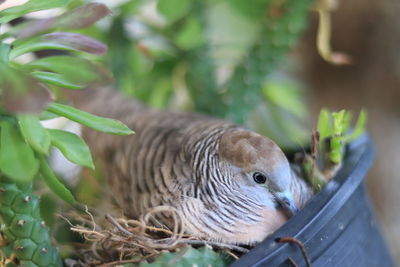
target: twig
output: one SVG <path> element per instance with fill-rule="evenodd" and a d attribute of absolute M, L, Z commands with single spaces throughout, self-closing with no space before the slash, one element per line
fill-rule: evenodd
<path fill-rule="evenodd" d="M 314 130 L 312 131 L 311 144 L 311 155 L 314 160 L 317 158 L 318 152 L 318 147 L 320 139 L 320 133 L 318 131 Z"/>
<path fill-rule="evenodd" d="M 295 159 L 296 163 L 300 166 L 304 179 L 310 184 L 314 192 L 319 192 L 323 187 L 326 183 L 326 180 L 316 164 L 315 160 L 309 155 L 307 154 L 297 153 Z"/>
<path fill-rule="evenodd" d="M 288 257 L 288 262 L 289 260 L 290 264 L 292 264 L 293 267 L 298 267 L 298 264 L 290 257 Z"/>
<path fill-rule="evenodd" d="M 167 245 L 172 246 L 173 246 L 177 245 L 180 239 L 182 238 L 183 234 L 182 220 L 181 216 L 175 208 L 171 206 L 163 205 L 161 206 L 154 207 L 150 209 L 149 209 L 147 213 L 143 216 L 142 215 L 141 222 L 145 225 L 147 225 L 153 213 L 154 214 L 155 213 L 170 212 L 172 216 L 173 220 L 173 229 L 172 234 L 170 240 L 172 240 L 172 242 Z M 144 228 L 143 231 L 145 230 Z"/>
<path fill-rule="evenodd" d="M 66 221 L 70 226 L 71 227 L 75 227 L 74 223 L 73 225 L 72 222 L 70 220 L 61 214 L 57 214 L 57 216 Z"/>
<path fill-rule="evenodd" d="M 93 216 L 89 211 L 89 209 L 87 205 L 84 205 L 85 209 L 84 208 L 85 213 L 89 215 L 90 218 L 93 225 L 93 231 L 97 230 L 96 229 L 96 224 Z"/>
<path fill-rule="evenodd" d="M 225 248 L 223 249 L 224 253 L 225 253 L 229 255 L 236 260 L 240 259 L 239 258 L 236 254 L 232 253 L 229 249 Z"/>
<path fill-rule="evenodd" d="M 317 177 L 316 172 L 320 170 L 316 169 L 318 170 L 315 169 L 318 168 L 316 161 L 318 154 L 318 147 L 319 143 L 320 135 L 318 131 L 313 130 L 312 132 L 311 143 L 311 156 L 312 160 L 311 165 L 311 174 L 312 184 L 314 188 L 315 183 L 319 188 L 320 186 L 322 187 L 318 189 L 321 190 L 323 185 L 321 186 L 320 184 L 319 177 Z"/>
<path fill-rule="evenodd" d="M 317 48 L 320 55 L 326 61 L 335 65 L 347 65 L 352 63 L 351 57 L 344 53 L 332 51 L 330 42 L 332 29 L 331 28 L 331 13 L 336 7 L 338 0 L 319 0 L 317 3 L 315 8 L 319 15 L 319 21 L 317 37 Z"/>
<path fill-rule="evenodd" d="M 94 241 L 91 245 L 91 251 L 96 259 L 100 261 L 104 261 L 104 258 L 98 253 L 96 247 L 97 249 L 97 245 L 98 241 Z"/>
<path fill-rule="evenodd" d="M 105 235 L 99 232 L 91 230 L 84 229 L 84 228 L 75 227 L 71 227 L 70 230 L 83 234 L 89 234 L 101 236 L 102 238 L 106 237 Z"/>
<path fill-rule="evenodd" d="M 149 230 L 155 232 L 159 232 L 164 233 L 168 235 L 173 235 L 173 232 L 168 229 L 161 228 L 152 226 L 144 225 L 143 224 L 143 223 L 136 220 L 131 220 L 133 219 L 128 220 L 120 219 L 118 220 L 121 221 L 128 225 L 133 225 L 136 227 L 144 228 L 147 230 Z"/>
<path fill-rule="evenodd" d="M 303 243 L 299 240 L 293 237 L 283 237 L 281 238 L 277 238 L 276 241 L 280 243 L 292 243 L 298 246 L 300 249 L 306 262 L 307 267 L 311 267 L 312 265 L 307 252 Z"/>
<path fill-rule="evenodd" d="M 105 218 L 112 224 L 121 232 L 128 236 L 132 236 L 132 233 L 127 230 L 118 223 L 111 215 L 107 214 L 106 213 Z"/>
<path fill-rule="evenodd" d="M 71 230 L 81 233 L 85 239 L 91 242 L 92 246 L 86 250 L 82 250 L 81 253 L 86 253 L 84 261 L 89 264 L 93 264 L 97 266 L 112 266 L 118 264 L 137 262 L 141 261 L 148 257 L 158 255 L 163 251 L 173 251 L 179 247 L 186 245 L 207 245 L 224 250 L 229 250 L 228 254 L 237 259 L 233 252 L 240 253 L 246 253 L 250 250 L 234 245 L 205 240 L 196 240 L 189 235 L 184 234 L 182 224 L 183 221 L 181 215 L 175 208 L 168 206 L 160 206 L 151 209 L 138 220 L 122 218 L 114 218 L 111 214 L 106 214 L 103 221 L 99 224 L 97 224 L 96 231 L 91 230 L 93 226 L 93 218 L 86 211 L 84 216 L 78 217 L 86 226 L 71 226 Z M 161 228 L 151 225 L 157 218 L 157 213 L 171 213 L 171 225 Z M 158 235 L 154 236 L 153 233 L 164 233 L 166 237 L 160 239 Z M 134 260 L 131 256 L 137 256 Z"/>

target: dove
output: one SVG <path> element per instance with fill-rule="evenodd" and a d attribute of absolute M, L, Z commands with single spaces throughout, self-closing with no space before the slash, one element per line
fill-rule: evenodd
<path fill-rule="evenodd" d="M 310 187 L 300 178 L 293 174 L 288 160 L 278 145 L 268 138 L 242 126 L 218 119 L 195 113 L 153 109 L 110 88 L 97 88 L 74 97 L 74 104 L 83 110 L 101 116 L 118 119 L 136 132 L 128 136 L 114 136 L 88 129 L 83 129 L 83 137 L 88 144 L 95 158 L 104 172 L 116 203 L 128 218 L 137 219 L 152 208 L 160 206 L 169 206 L 174 208 L 181 218 L 183 231 L 195 238 L 223 242 L 230 244 L 254 244 L 261 241 L 280 227 L 308 201 L 312 195 Z M 165 214 L 156 218 L 168 226 L 171 222 L 171 215 Z"/>

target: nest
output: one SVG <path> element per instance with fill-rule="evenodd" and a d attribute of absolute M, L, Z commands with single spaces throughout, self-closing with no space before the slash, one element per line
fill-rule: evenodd
<path fill-rule="evenodd" d="M 95 216 L 85 207 L 84 212 L 73 211 L 68 217 L 73 218 L 78 222 L 74 224 L 64 217 L 63 218 L 69 222 L 71 231 L 78 233 L 85 239 L 85 245 L 77 250 L 79 261 L 71 260 L 66 265 L 75 266 L 113 266 L 118 264 L 133 263 L 139 263 L 145 261 L 151 261 L 158 256 L 164 251 L 174 252 L 183 247 L 192 246 L 202 246 L 207 245 L 216 250 L 221 250 L 236 259 L 242 254 L 248 252 L 248 248 L 224 243 L 205 240 L 200 240 L 184 233 L 182 225 L 182 220 L 175 208 L 168 206 L 159 206 L 151 209 L 138 220 L 123 218 L 117 218 L 109 214 L 102 216 Z M 169 213 L 173 220 L 172 229 L 163 224 L 156 219 L 158 213 Z"/>

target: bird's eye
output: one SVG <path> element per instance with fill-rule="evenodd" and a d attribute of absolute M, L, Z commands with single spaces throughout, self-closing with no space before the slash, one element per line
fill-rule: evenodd
<path fill-rule="evenodd" d="M 255 172 L 254 174 L 253 172 L 253 178 L 255 182 L 259 184 L 263 184 L 265 183 L 267 179 L 265 175 L 259 172 Z"/>

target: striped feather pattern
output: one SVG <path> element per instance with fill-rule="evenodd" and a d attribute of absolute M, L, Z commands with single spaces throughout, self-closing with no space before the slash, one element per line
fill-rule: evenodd
<path fill-rule="evenodd" d="M 169 205 L 176 208 L 184 220 L 185 231 L 197 237 L 233 243 L 251 243 L 260 241 L 286 221 L 284 215 L 277 209 L 273 198 L 266 189 L 260 186 L 254 186 L 240 168 L 220 156 L 219 144 L 224 133 L 246 130 L 239 126 L 220 120 L 196 114 L 153 110 L 133 100 L 129 100 L 109 89 L 97 89 L 92 93 L 86 93 L 75 98 L 76 104 L 82 109 L 101 116 L 110 117 L 121 120 L 137 133 L 130 136 L 113 136 L 86 129 L 83 134 L 94 154 L 104 168 L 116 202 L 128 217 L 137 218 L 149 208 L 161 205 Z M 291 188 L 303 205 L 310 196 L 308 186 L 298 179 L 291 181 Z M 168 215 L 158 218 L 168 224 Z"/>

